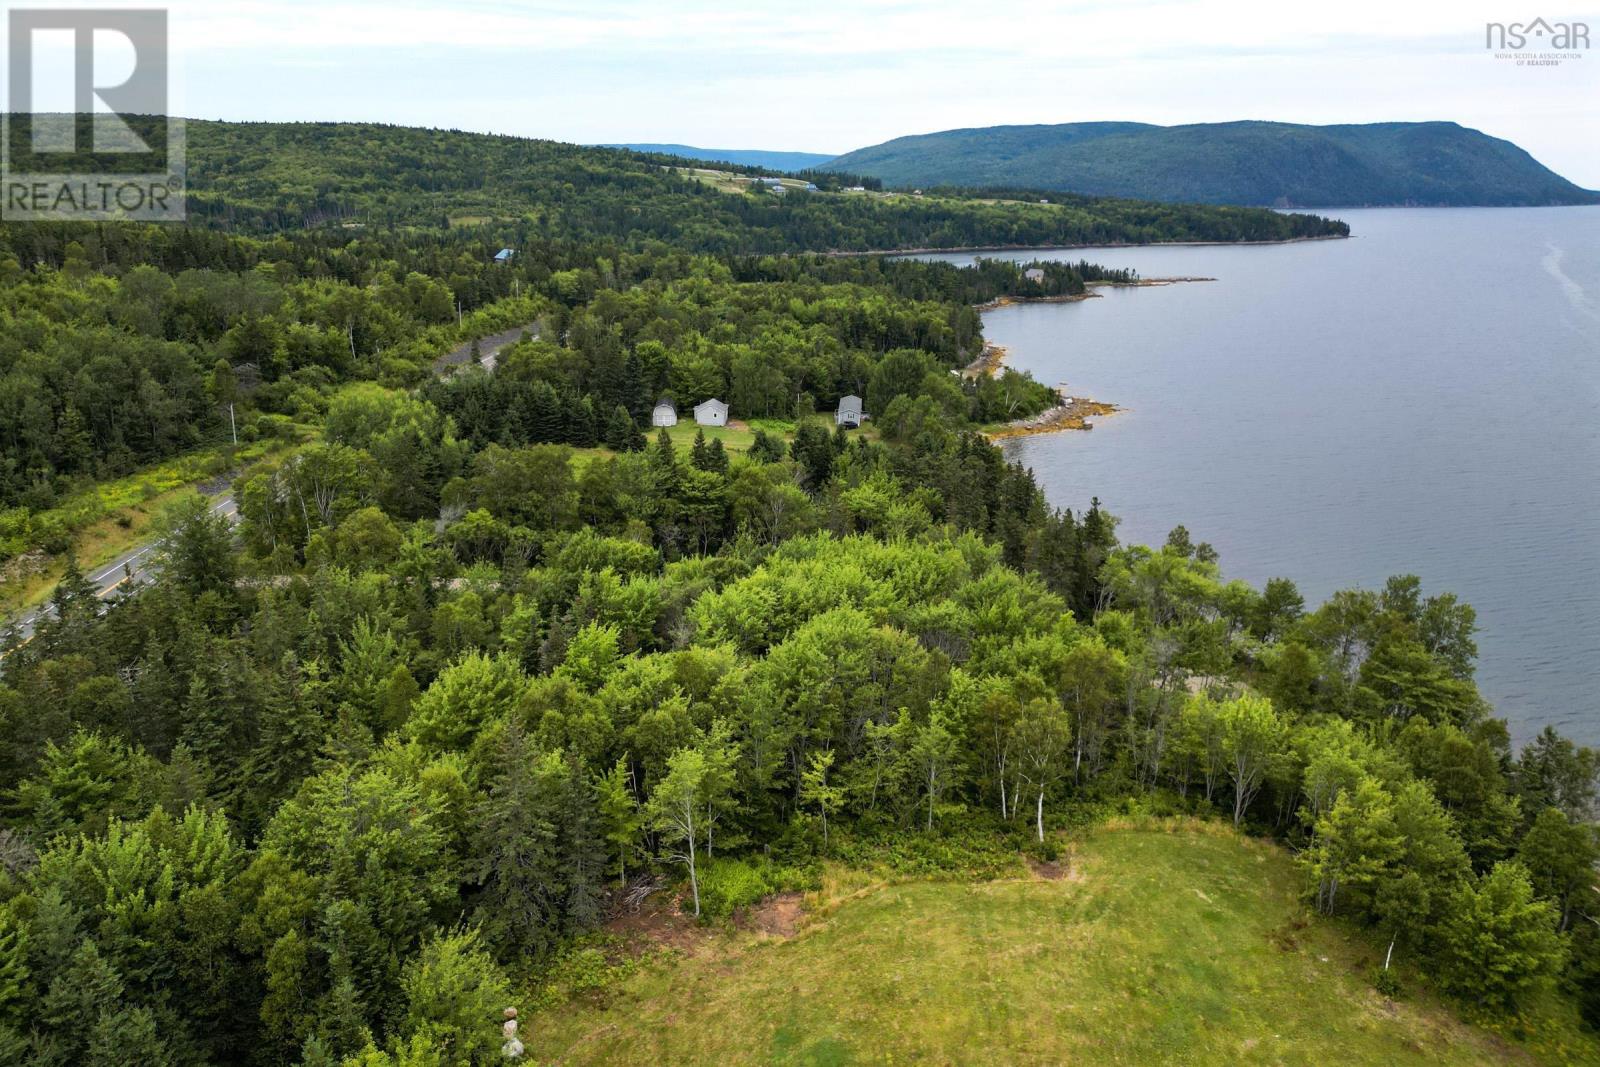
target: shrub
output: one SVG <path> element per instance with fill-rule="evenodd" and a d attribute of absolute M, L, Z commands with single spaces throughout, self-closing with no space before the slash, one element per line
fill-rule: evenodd
<path fill-rule="evenodd" d="M 1402 993 L 1402 986 L 1396 972 L 1391 969 L 1377 968 L 1373 976 L 1373 983 L 1375 990 L 1385 997 L 1391 999 L 1398 999 Z"/>
<path fill-rule="evenodd" d="M 699 873 L 702 914 L 708 918 L 721 918 L 731 915 L 735 910 L 753 905 L 776 890 L 765 864 L 754 864 L 738 858 L 719 857 L 703 867 Z"/>

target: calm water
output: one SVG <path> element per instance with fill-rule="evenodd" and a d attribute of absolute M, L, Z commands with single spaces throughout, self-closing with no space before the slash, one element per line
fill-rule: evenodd
<path fill-rule="evenodd" d="M 1159 543 L 1179 521 L 1220 550 L 1225 572 L 1257 584 L 1274 575 L 1292 576 L 1312 603 L 1341 587 L 1378 587 L 1391 573 L 1417 573 L 1428 591 L 1452 590 L 1476 607 L 1481 628 L 1478 683 L 1521 742 L 1549 723 L 1585 743 L 1600 744 L 1600 208 L 1344 210 L 1353 239 L 1282 246 L 1114 249 L 1052 253 L 1138 269 L 1143 277 L 1206 275 L 1218 280 L 1156 288 L 1104 290 L 1104 297 L 1075 304 L 1012 306 L 986 315 L 987 338 L 1009 347 L 1011 364 L 1070 391 L 1129 408 L 1088 432 L 1009 441 L 1008 453 L 1032 467 L 1054 504 L 1079 509 L 1096 493 L 1122 520 L 1123 540 Z"/>

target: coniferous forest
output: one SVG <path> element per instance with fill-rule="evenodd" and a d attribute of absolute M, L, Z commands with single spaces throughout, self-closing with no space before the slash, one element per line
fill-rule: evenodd
<path fill-rule="evenodd" d="M 1112 484 L 1081 514 L 1056 508 L 980 431 L 1052 407 L 1055 392 L 1023 374 L 959 375 L 983 348 L 979 302 L 1068 295 L 1129 275 L 1082 263 L 954 265 L 829 252 L 920 247 L 1337 236 L 1342 223 L 1262 211 L 1074 199 L 1056 204 L 721 191 L 633 153 L 392 127 L 194 124 L 195 217 L 182 229 L 124 224 L 0 228 L 0 559 L 72 551 L 54 510 L 63 497 L 232 436 L 284 447 L 231 473 L 237 527 L 191 495 L 165 508 L 150 575 L 101 601 L 73 563 L 36 635 L 0 660 L 0 1064 L 474 1064 L 500 1061 L 500 1009 L 546 1005 L 622 899 L 657 886 L 708 924 L 839 863 L 966 876 L 1005 854 L 1055 859 L 1063 832 L 1112 814 L 1202 816 L 1294 852 L 1308 909 L 1373 939 L 1467 1016 L 1499 1022 L 1566 1013 L 1600 1025 L 1595 754 L 1549 732 L 1517 751 L 1473 684 L 1476 620 L 1471 607 L 1406 575 L 1308 605 L 1288 576 L 1251 589 L 1182 525 L 1159 547 L 1120 543 Z M 650 425 L 657 400 L 687 409 L 712 396 L 727 401 L 740 433 L 670 433 Z M 439 373 L 445 353 L 504 330 L 517 334 L 494 365 Z M 834 404 L 853 393 L 873 416 L 863 429 L 834 426 Z"/>

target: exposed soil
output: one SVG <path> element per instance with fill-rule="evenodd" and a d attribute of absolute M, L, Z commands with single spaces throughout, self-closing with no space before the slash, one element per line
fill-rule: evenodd
<path fill-rule="evenodd" d="M 683 910 L 677 897 L 669 892 L 657 892 L 648 897 L 636 911 L 623 910 L 605 924 L 604 931 L 621 939 L 628 955 L 637 957 L 664 946 L 694 957 L 710 933 L 710 929 L 699 924 L 692 914 Z"/>
<path fill-rule="evenodd" d="M 717 927 L 701 925 L 674 894 L 664 891 L 651 894 L 636 910 L 623 909 L 605 924 L 604 931 L 620 939 L 624 953 L 635 958 L 662 948 L 669 948 L 690 957 L 700 955 L 719 932 Z M 805 923 L 804 895 L 792 892 L 774 895 L 739 913 L 734 922 L 738 929 L 781 939 L 793 937 Z"/>
<path fill-rule="evenodd" d="M 1067 879 L 1072 875 L 1070 860 L 1044 861 L 1029 859 L 1029 866 L 1036 878 L 1053 881 Z"/>
<path fill-rule="evenodd" d="M 742 918 L 740 925 L 773 937 L 790 938 L 798 932 L 803 922 L 805 912 L 802 894 L 795 892 L 777 894 L 767 898 L 751 909 Z"/>

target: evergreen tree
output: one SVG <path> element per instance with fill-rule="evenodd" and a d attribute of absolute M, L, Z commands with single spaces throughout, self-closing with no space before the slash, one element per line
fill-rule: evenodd
<path fill-rule="evenodd" d="M 541 955 L 553 947 L 561 931 L 566 886 L 560 867 L 559 823 L 567 776 L 563 762 L 536 755 L 522 730 L 514 722 L 507 725 L 495 760 L 495 774 L 486 797 L 476 809 L 469 872 L 481 889 L 477 912 L 489 943 L 500 957 L 508 960 L 527 955 Z"/>

